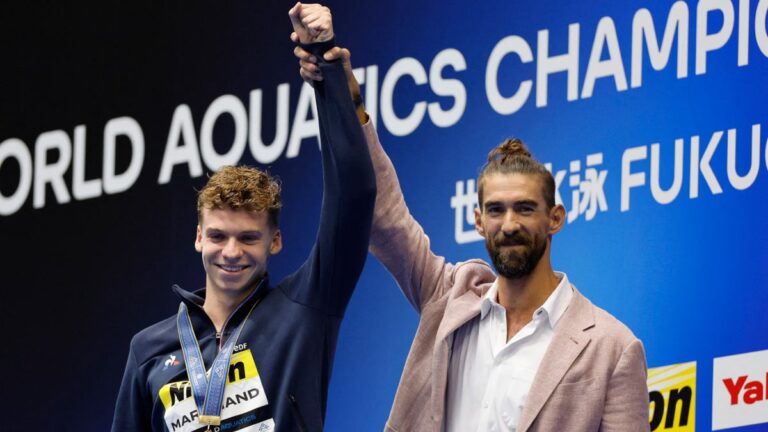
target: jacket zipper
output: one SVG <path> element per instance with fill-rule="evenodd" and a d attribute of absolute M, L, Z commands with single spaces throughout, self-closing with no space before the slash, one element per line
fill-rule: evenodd
<path fill-rule="evenodd" d="M 215 334 L 218 341 L 219 346 L 218 351 L 222 351 L 224 340 L 224 335 L 226 327 L 230 320 L 238 311 L 242 306 L 250 300 L 252 296 L 256 294 L 263 283 L 265 279 L 262 279 L 251 294 L 242 302 L 238 305 L 235 309 L 227 318 L 222 326 L 221 331 L 217 331 Z"/>
<path fill-rule="evenodd" d="M 292 411 L 296 419 L 300 432 L 309 432 L 305 422 L 300 410 L 296 399 L 293 394 L 288 394 L 287 396 L 290 403 Z"/>

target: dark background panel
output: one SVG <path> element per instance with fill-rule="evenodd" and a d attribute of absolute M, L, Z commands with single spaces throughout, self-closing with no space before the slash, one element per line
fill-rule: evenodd
<path fill-rule="evenodd" d="M 534 79 L 534 91 L 520 111 L 505 116 L 492 109 L 485 92 L 486 64 L 495 45 L 509 34 L 523 37 L 536 57 L 538 31 L 548 29 L 552 55 L 567 51 L 568 24 L 580 24 L 579 87 L 580 96 L 598 23 L 605 16 L 612 17 L 628 82 L 631 68 L 632 22 L 637 9 L 650 10 L 660 39 L 671 4 L 653 1 L 571 3 L 560 1 L 493 1 L 480 4 L 393 1 L 385 3 L 331 2 L 339 43 L 351 48 L 355 67 L 377 67 L 378 79 L 365 84 L 379 99 L 367 101 L 385 147 L 397 167 L 409 206 L 430 237 L 434 250 L 453 261 L 486 256 L 482 242 L 459 244 L 454 237 L 454 210 L 450 205 L 456 182 L 474 178 L 488 151 L 506 136 L 522 136 L 539 159 L 567 172 L 571 161 L 602 152 L 607 209 L 588 221 L 583 214 L 554 239 L 553 262 L 590 298 L 628 324 L 645 343 L 649 367 L 697 361 L 696 431 L 711 429 L 713 358 L 768 349 L 765 284 L 768 237 L 764 219 L 768 189 L 767 57 L 759 48 L 750 22 L 749 65 L 737 66 L 737 22 L 726 46 L 708 54 L 707 74 L 695 75 L 696 2 L 689 1 L 687 77 L 675 76 L 676 41 L 667 67 L 656 72 L 644 57 L 642 86 L 618 92 L 612 78 L 597 79 L 592 97 L 567 101 L 565 73 L 551 75 L 547 107 L 535 106 L 536 61 L 524 65 L 513 57 L 503 60 L 498 79 L 501 91 L 510 95 L 522 80 Z M 0 9 L 0 145 L 10 138 L 22 139 L 34 160 L 36 139 L 44 132 L 62 129 L 72 141 L 76 126 L 86 126 L 85 179 L 102 179 L 104 127 L 112 119 L 128 116 L 140 124 L 146 148 L 139 178 L 126 192 L 60 204 L 48 185 L 43 209 L 32 208 L 33 191 L 19 211 L 0 218 L 0 326 L 9 337 L 0 350 L 5 377 L 0 399 L 8 412 L 33 423 L 3 425 L 2 430 L 108 430 L 131 335 L 174 312 L 178 301 L 169 289 L 174 282 L 188 289 L 204 286 L 204 274 L 193 245 L 196 222 L 194 191 L 204 185 L 208 171 L 193 177 L 185 164 L 174 167 L 170 183 L 159 184 L 158 180 L 175 109 L 188 105 L 199 146 L 201 121 L 212 102 L 222 95 L 235 95 L 249 112 L 250 91 L 263 90 L 262 139 L 269 143 L 276 133 L 278 85 L 289 83 L 289 133 L 308 113 L 297 112 L 302 88 L 289 37 L 288 2 L 38 2 L 4 4 Z M 372 258 L 367 264 L 342 327 L 330 391 L 327 431 L 380 430 L 387 416 L 418 319 L 383 268 Z M 398 59 L 413 57 L 428 71 L 435 57 L 448 47 L 460 51 L 468 66 L 465 71 L 444 70 L 442 75 L 460 80 L 468 98 L 460 120 L 446 129 L 434 125 L 428 114 L 412 133 L 399 137 L 381 115 L 382 83 Z M 297 158 L 282 156 L 265 167 L 283 180 L 285 205 L 281 222 L 286 249 L 269 263 L 274 280 L 293 271 L 310 251 L 316 230 L 322 184 L 316 139 L 303 139 Z M 662 186 L 672 184 L 674 140 L 684 139 L 682 188 L 677 198 L 663 206 L 650 193 L 650 145 L 660 143 Z M 714 195 L 700 176 L 698 197 L 690 197 L 692 139 L 700 136 L 702 150 L 718 131 L 724 134 L 710 163 L 723 191 Z M 734 188 L 727 178 L 727 130 L 737 131 L 737 171 L 743 175 L 750 167 L 751 129 L 760 124 L 758 177 L 745 191 Z M 456 101 L 406 77 L 399 81 L 392 96 L 396 114 L 403 116 L 418 102 L 438 102 L 446 110 Z M 647 146 L 648 159 L 633 163 L 633 172 L 646 172 L 646 185 L 631 190 L 631 211 L 620 211 L 622 159 L 628 148 Z M 225 115 L 215 124 L 213 144 L 218 153 L 228 150 L 236 134 L 233 120 Z M 10 158 L 0 165 L 0 193 L 7 197 L 18 188 L 20 166 Z M 121 173 L 131 161 L 130 145 L 123 136 L 117 140 L 116 169 Z M 559 190 L 568 209 L 572 205 L 567 176 Z M 71 163 L 63 178 L 71 195 L 74 171 Z M 240 163 L 256 163 L 247 146 Z M 722 19 L 713 13 L 710 31 L 719 28 Z M 753 20 L 758 2 L 749 2 Z M 737 21 L 740 2 L 732 2 Z M 50 162 L 62 156 L 49 151 Z"/>

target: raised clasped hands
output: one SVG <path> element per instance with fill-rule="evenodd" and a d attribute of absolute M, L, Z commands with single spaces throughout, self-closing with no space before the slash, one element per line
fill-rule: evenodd
<path fill-rule="evenodd" d="M 329 8 L 319 4 L 305 4 L 298 2 L 288 12 L 294 31 L 291 35 L 291 39 L 295 42 L 304 44 L 308 44 L 328 41 L 334 37 L 331 13 Z"/>

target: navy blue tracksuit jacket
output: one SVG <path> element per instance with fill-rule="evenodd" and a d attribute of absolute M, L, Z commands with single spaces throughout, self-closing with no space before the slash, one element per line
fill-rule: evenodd
<path fill-rule="evenodd" d="M 248 299 L 233 313 L 223 331 L 225 339 L 244 319 L 253 302 L 260 301 L 247 320 L 230 364 L 221 431 L 239 430 L 317 432 L 323 429 L 328 387 L 341 320 L 365 261 L 375 196 L 375 179 L 365 140 L 355 114 L 341 61 L 320 64 L 325 80 L 316 85 L 322 150 L 324 191 L 318 235 L 310 255 L 297 271 L 273 286 L 265 278 Z M 197 412 L 188 382 L 174 315 L 138 333 L 132 340 L 124 376 L 118 397 L 112 431 L 163 431 L 182 432 L 204 430 L 196 421 Z M 202 309 L 204 290 L 193 293 L 174 288 L 189 308 L 192 322 L 207 368 L 211 365 L 220 347 L 214 326 Z M 320 46 L 311 46 L 313 50 L 322 52 L 334 43 L 330 42 Z M 274 429 L 270 426 L 269 417 L 274 420 Z"/>

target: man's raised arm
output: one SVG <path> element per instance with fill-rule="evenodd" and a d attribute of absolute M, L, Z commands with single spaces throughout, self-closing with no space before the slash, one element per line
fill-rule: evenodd
<path fill-rule="evenodd" d="M 296 38 L 306 50 L 319 58 L 318 66 L 326 78 L 324 82 L 315 86 L 319 123 L 324 186 L 320 221 L 317 241 L 309 258 L 294 276 L 307 279 L 304 283 L 294 284 L 305 289 L 290 294 L 296 301 L 326 310 L 330 315 L 342 316 L 365 262 L 376 190 L 374 174 L 364 136 L 360 127 L 347 86 L 342 61 L 324 61 L 321 54 L 334 45 L 330 11 L 322 5 L 297 3 L 289 12 Z M 329 100 L 339 101 L 330 104 Z"/>
<path fill-rule="evenodd" d="M 364 108 L 359 86 L 352 72 L 349 50 L 342 48 L 334 47 L 325 52 L 322 61 L 343 61 L 351 99 L 354 103 L 358 119 L 362 125 L 376 175 L 377 196 L 370 241 L 370 250 L 385 266 L 395 278 L 404 294 L 415 309 L 419 312 L 425 304 L 441 296 L 447 287 L 446 280 L 451 278 L 456 267 L 431 251 L 429 240 L 422 228 L 412 216 L 405 203 L 397 174 L 391 161 L 381 146 L 375 129 L 369 120 Z M 331 79 L 326 73 L 319 56 L 298 46 L 294 52 L 300 63 L 300 72 L 305 81 L 317 87 Z M 327 99 L 328 104 L 344 104 L 350 102 L 334 99 Z M 294 34 L 293 40 L 298 43 L 298 39 Z"/>

